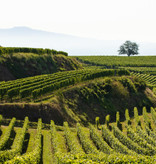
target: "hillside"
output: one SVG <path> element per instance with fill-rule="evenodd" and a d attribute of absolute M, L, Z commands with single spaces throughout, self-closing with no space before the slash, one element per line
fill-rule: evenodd
<path fill-rule="evenodd" d="M 33 103 L 34 99 L 29 96 L 29 98 L 20 98 L 18 103 L 16 102 L 18 97 L 15 96 L 14 103 L 5 103 L 11 101 L 7 97 L 7 95 L 3 97 L 2 104 L 0 104 L 0 112 L 4 117 L 9 118 L 15 116 L 19 119 L 24 119 L 25 115 L 29 116 L 31 121 L 36 121 L 40 116 L 44 122 L 48 124 L 52 118 L 57 124 L 62 125 L 63 121 L 68 121 L 70 125 L 75 125 L 78 121 L 86 125 L 90 122 L 94 122 L 95 117 L 99 116 L 102 122 L 104 121 L 103 118 L 108 114 L 110 114 L 113 122 L 116 112 L 120 111 L 122 120 L 124 113 L 123 109 L 128 108 L 130 111 L 130 115 L 132 115 L 132 110 L 134 106 L 138 107 L 139 113 L 143 106 L 146 106 L 148 110 L 150 106 L 156 107 L 156 97 L 150 89 L 146 87 L 145 82 L 135 77 L 127 76 L 112 76 L 110 77 L 95 78 L 94 80 L 89 80 L 80 82 L 73 85 L 68 85 L 64 87 L 60 87 L 60 89 L 51 91 L 50 96 L 49 93 L 37 98 L 37 103 Z M 28 103 L 24 103 L 27 99 Z"/>
<path fill-rule="evenodd" d="M 104 65 L 96 65 L 97 61 L 94 59 L 95 65 L 91 63 L 87 65 L 83 63 L 84 68 L 82 70 L 82 65 L 73 58 L 57 54 L 50 54 L 53 50 L 46 53 L 47 54 L 37 51 L 37 53 L 27 52 L 6 53 L 1 55 L 0 63 L 11 63 L 7 65 L 2 65 L 2 68 L 7 67 L 3 74 L 13 73 L 17 76 L 25 77 L 14 80 L 6 81 L 0 81 L 0 163 L 11 164 L 21 163 L 32 164 L 74 164 L 84 163 L 95 164 L 103 164 L 114 163 L 118 164 L 125 163 L 147 163 L 151 164 L 156 163 L 156 134 L 155 130 L 156 124 L 156 97 L 155 93 L 156 85 L 156 76 L 154 75 L 155 63 L 151 58 L 140 58 L 139 60 L 123 58 L 120 62 L 121 57 L 117 58 L 118 61 L 105 61 Z M 42 74 L 34 76 L 35 73 Z M 104 62 L 101 57 L 100 62 Z M 149 70 L 148 73 L 143 71 Z M 9 78 L 9 74 L 5 75 Z"/>
<path fill-rule="evenodd" d="M 156 77 L 152 75 L 145 74 L 144 70 L 148 70 L 150 71 L 145 73 L 154 73 L 155 66 L 155 56 L 151 57 L 107 57 L 97 56 L 79 57 L 77 58 L 83 62 L 89 61 L 88 65 L 84 65 L 84 69 L 77 69 L 83 67 L 76 60 L 75 58 L 57 54 L 58 52 L 53 50 L 35 49 L 20 49 L 22 51 L 31 51 L 28 53 L 22 52 L 7 54 L 6 53 L 1 55 L 1 63 L 5 63 L 8 68 L 1 70 L 5 76 L 8 70 L 7 78 L 13 74 L 19 77 L 32 76 L 25 78 L 20 78 L 16 80 L 12 80 L 7 82 L 0 82 L 0 111 L 4 117 L 9 118 L 13 117 L 14 115 L 19 119 L 24 119 L 25 115 L 28 115 L 31 121 L 36 121 L 40 116 L 46 124 L 52 119 L 61 126 L 64 120 L 68 121 L 70 125 L 75 125 L 77 121 L 86 125 L 90 122 L 94 122 L 96 116 L 104 117 L 107 114 L 111 114 L 112 122 L 115 117 L 116 111 L 120 111 L 122 120 L 123 116 L 123 112 L 122 109 L 128 108 L 131 116 L 131 111 L 134 106 L 138 107 L 139 112 L 144 105 L 148 110 L 151 106 L 155 107 L 156 105 L 155 87 Z M 125 69 L 129 68 L 134 68 L 133 71 L 129 69 L 131 73 Z M 34 76 L 34 74 L 41 74 L 43 75 Z M 47 54 L 52 52 L 56 54 Z M 138 69 L 141 73 L 137 73 Z M 110 67 L 114 69 L 107 69 Z M 141 67 L 145 69 L 139 69 Z M 12 70 L 12 74 L 9 71 Z"/>
<path fill-rule="evenodd" d="M 73 70 L 82 68 L 81 64 L 75 59 L 70 59 L 72 58 L 63 55 L 59 55 L 43 54 L 41 55 L 33 53 L 26 53 L 20 52 L 22 53 L 14 53 L 4 54 L 0 55 L 0 81 L 7 80 L 12 80 L 26 77 L 44 74 L 48 74 L 53 73 L 60 71 L 62 71 Z"/>

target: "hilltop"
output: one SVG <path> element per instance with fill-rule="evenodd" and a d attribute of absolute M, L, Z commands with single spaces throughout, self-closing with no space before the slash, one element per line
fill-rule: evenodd
<path fill-rule="evenodd" d="M 9 52 L 0 54 L 0 81 L 7 80 L 13 80 L 26 77 L 44 74 L 48 74 L 53 73 L 60 71 L 66 71 L 70 70 L 81 69 L 82 67 L 80 63 L 75 59 L 71 59 L 70 57 L 63 55 L 68 53 L 60 51 L 53 50 L 52 52 L 54 53 L 54 54 L 43 52 L 43 54 L 41 54 L 30 52 L 32 53 L 22 52 L 22 51 L 17 53 L 15 52 Z M 34 50 L 41 51 L 45 49 L 43 49 L 32 49 Z M 4 48 L 0 47 L 0 50 Z M 7 50 L 11 48 L 5 48 L 6 49 Z M 22 48 L 25 49 L 30 49 L 28 48 Z M 11 50 L 13 49 L 12 47 Z"/>

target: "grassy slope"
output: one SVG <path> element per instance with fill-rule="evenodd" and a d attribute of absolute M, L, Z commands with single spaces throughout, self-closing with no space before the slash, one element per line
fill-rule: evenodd
<path fill-rule="evenodd" d="M 100 116 L 102 121 L 106 114 L 111 114 L 114 120 L 116 111 L 120 111 L 122 117 L 126 108 L 130 109 L 130 114 L 132 114 L 131 110 L 136 106 L 140 109 L 144 106 L 150 107 L 151 106 L 156 106 L 156 96 L 152 93 L 150 89 L 146 88 L 146 90 L 137 90 L 136 92 L 132 92 L 127 86 L 123 86 L 123 84 L 116 78 L 107 79 L 106 81 L 101 78 L 96 80 L 81 83 L 74 86 L 71 86 L 64 89 L 65 90 L 61 89 L 53 93 L 54 97 L 49 100 L 45 100 L 45 96 L 42 101 L 38 103 L 18 104 L 13 103 L 11 104 L 0 104 L 0 112 L 6 117 L 11 118 L 15 115 L 19 119 L 24 119 L 25 115 L 29 116 L 31 121 L 37 121 L 38 117 L 42 117 L 44 123 L 49 123 L 52 118 L 57 124 L 62 125 L 63 121 L 68 121 L 71 125 L 75 125 L 76 121 L 82 121 L 85 125 L 88 121 L 93 122 L 96 116 Z M 25 76 L 24 71 L 19 68 L 26 69 L 30 76 L 41 71 L 42 73 L 46 73 L 46 71 L 60 71 L 67 70 L 76 69 L 81 67 L 74 58 L 71 58 L 60 55 L 53 56 L 47 55 L 26 54 L 22 53 L 23 54 L 15 54 L 6 56 L 0 58 L 0 63 L 5 63 L 8 68 L 15 71 L 13 73 Z M 123 58 L 127 62 L 129 60 L 134 62 L 134 57 L 130 58 L 124 57 L 113 57 L 119 59 Z M 142 59 L 146 59 L 142 57 L 135 57 L 140 60 L 137 60 L 135 64 L 139 63 Z M 140 82 L 133 80 L 132 81 L 136 84 L 132 84 L 137 86 Z M 149 57 L 148 63 L 150 66 L 152 61 Z M 108 58 L 113 58 L 111 57 L 101 57 L 101 59 Z M 144 60 L 143 60 L 141 64 L 146 64 Z M 14 63 L 10 65 L 7 62 Z M 30 65 L 27 68 L 25 64 Z M 104 62 L 104 60 L 101 61 Z"/>
<path fill-rule="evenodd" d="M 130 111 L 130 114 L 133 115 L 133 107 L 136 106 L 140 111 L 144 105 L 148 108 L 152 106 L 156 107 L 156 98 L 152 91 L 147 88 L 145 90 L 144 82 L 140 81 L 134 77 L 126 77 L 121 77 L 101 78 L 94 80 L 92 80 L 85 82 L 59 90 L 53 93 L 54 97 L 50 99 L 43 102 L 37 103 L 26 103 L 28 104 L 20 103 L 0 104 L 0 111 L 5 118 L 11 118 L 15 115 L 17 119 L 24 119 L 25 115 L 27 115 L 31 121 L 37 121 L 38 118 L 41 117 L 45 123 L 50 123 L 50 120 L 54 120 L 56 124 L 62 125 L 64 121 L 68 121 L 70 125 L 74 125 L 79 121 L 86 125 L 88 122 L 94 122 L 95 117 L 99 116 L 102 122 L 104 122 L 104 117 L 108 114 L 110 114 L 113 121 L 115 119 L 116 111 L 120 111 L 121 116 L 124 120 L 124 111 L 127 107 Z M 130 79 L 129 85 L 126 86 L 122 81 L 127 80 L 125 79 Z"/>
<path fill-rule="evenodd" d="M 72 70 L 82 68 L 81 64 L 75 59 L 70 59 L 72 58 L 61 55 L 49 55 L 45 54 L 43 55 L 39 55 L 31 53 L 16 53 L 12 54 L 7 54 L 0 56 L 0 81 L 3 80 L 11 80 L 13 79 L 26 77 L 38 75 L 42 74 L 46 74 L 53 73 L 59 71 Z"/>
<path fill-rule="evenodd" d="M 130 111 L 130 115 L 132 115 L 134 111 L 132 111 L 134 106 L 138 107 L 139 111 L 141 111 L 142 107 L 145 106 L 148 108 L 151 106 L 156 106 L 156 98 L 148 88 L 144 89 L 138 88 L 138 84 L 134 77 L 132 79 L 133 82 L 132 85 L 135 85 L 135 88 L 137 88 L 135 92 L 132 91 L 130 87 L 124 87 L 122 83 L 120 81 L 120 77 L 114 77 L 114 79 L 112 78 L 108 80 L 108 78 L 99 80 L 97 81 L 95 80 L 89 83 L 88 83 L 71 88 L 66 89 L 66 90 L 61 92 L 61 94 L 57 97 L 64 112 L 64 116 L 66 116 L 67 121 L 74 124 L 74 123 L 78 121 L 82 121 L 85 124 L 89 122 L 87 121 L 94 122 L 95 117 L 98 116 L 101 118 L 102 122 L 104 122 L 104 117 L 108 114 L 110 114 L 113 121 L 115 119 L 116 111 L 119 111 L 122 119 L 123 118 L 124 120 L 124 111 L 127 107 Z"/>

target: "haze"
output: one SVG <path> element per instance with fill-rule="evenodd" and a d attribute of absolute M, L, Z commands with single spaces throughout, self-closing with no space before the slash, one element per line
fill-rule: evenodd
<path fill-rule="evenodd" d="M 105 40 L 128 40 L 144 42 L 144 41 L 156 43 L 156 9 L 155 11 L 156 1 L 154 0 L 101 0 L 37 0 L 6 0 L 1 1 L 1 8 L 0 13 L 1 17 L 0 24 L 0 28 L 11 28 L 17 26 L 26 26 L 31 28 L 36 29 L 52 32 L 62 33 L 76 35 L 76 36 L 93 38 Z"/>

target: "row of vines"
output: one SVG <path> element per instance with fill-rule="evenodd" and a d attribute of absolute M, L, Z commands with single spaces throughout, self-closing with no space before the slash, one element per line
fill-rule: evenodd
<path fill-rule="evenodd" d="M 79 82 L 88 80 L 100 77 L 118 75 L 129 75 L 129 72 L 128 72 L 124 70 L 115 70 L 111 69 L 103 70 L 102 69 L 96 70 L 90 69 L 86 70 L 78 70 L 62 72 L 51 74 L 45 75 L 41 75 L 27 78 L 19 79 L 11 81 L 5 82 L 0 82 L 0 95 L 1 101 L 4 100 L 12 100 L 13 98 L 18 99 L 22 99 L 28 97 L 35 99 L 45 94 L 69 85 L 72 85 Z"/>
<path fill-rule="evenodd" d="M 96 126 L 91 124 L 90 124 L 88 128 L 81 126 L 80 123 L 77 123 L 76 128 L 70 128 L 67 122 L 64 122 L 63 126 L 60 131 L 52 120 L 51 122 L 49 131 L 51 136 L 51 148 L 53 156 L 53 162 L 61 164 L 68 163 L 92 163 L 96 164 L 101 163 L 101 164 L 114 163 L 152 163 L 150 164 L 156 163 L 156 133 L 155 129 L 156 125 L 156 109 L 151 107 L 151 111 L 148 113 L 145 106 L 142 111 L 142 115 L 139 115 L 136 106 L 134 109 L 134 115 L 133 119 L 130 118 L 128 109 L 125 110 L 125 121 L 120 123 L 120 114 L 118 111 L 116 114 L 116 122 L 110 123 L 110 117 L 108 114 L 105 118 L 105 124 L 100 126 L 99 119 L 100 118 L 96 118 Z M 31 164 L 38 163 L 43 163 L 42 158 L 43 149 L 42 144 L 42 121 L 40 118 L 38 121 L 38 125 L 36 131 L 36 136 L 34 139 L 34 146 L 32 152 L 22 153 L 22 148 L 24 145 L 24 140 L 26 133 L 29 128 L 29 120 L 26 116 L 23 126 L 15 137 L 12 146 L 8 149 L 7 144 L 13 130 L 14 130 L 15 126 L 16 119 L 13 117 L 6 129 L 2 134 L 0 138 L 0 162 L 8 164 L 23 163 Z M 3 118 L 0 115 L 0 123 Z M 67 146 L 62 147 L 63 144 Z M 60 137 L 62 134 L 62 138 Z"/>
<path fill-rule="evenodd" d="M 149 85 L 154 86 L 156 86 L 156 76 L 155 75 L 145 74 L 138 73 L 134 72 L 131 72 L 131 75 L 133 75 L 142 79 Z"/>
<path fill-rule="evenodd" d="M 0 47 L 0 55 L 5 54 L 21 53 L 33 53 L 41 55 L 43 54 L 47 54 L 54 55 L 61 54 L 67 56 L 68 56 L 68 53 L 67 53 L 63 51 L 58 51 L 51 49 L 35 48 L 18 47 L 17 47 Z"/>

